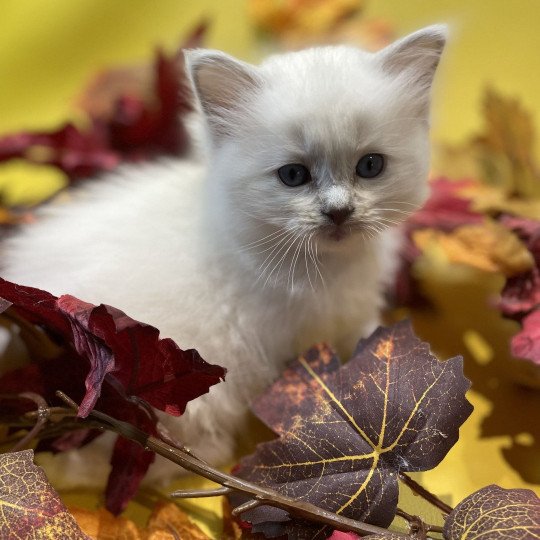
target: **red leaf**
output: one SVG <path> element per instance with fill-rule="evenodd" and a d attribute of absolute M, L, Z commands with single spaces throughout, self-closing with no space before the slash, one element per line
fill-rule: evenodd
<path fill-rule="evenodd" d="M 33 464 L 33 450 L 27 450 L 20 452 L 0 454 L 0 537 L 4 539 L 14 539 L 63 538 L 74 540 L 90 540 L 90 537 L 83 533 L 74 518 L 67 510 L 57 494 L 50 485 L 42 469 Z"/>
<path fill-rule="evenodd" d="M 135 442 L 119 437 L 116 441 L 110 461 L 112 468 L 108 480 L 105 492 L 108 510 L 116 515 L 122 512 L 131 498 L 135 495 L 144 476 L 155 459 L 155 454 L 146 450 Z M 131 418 L 124 417 L 124 421 L 128 421 L 132 424 L 136 425 L 151 435 L 157 435 L 155 424 L 155 419 L 150 418 L 147 412 L 140 408 L 135 407 L 131 408 Z"/>
<path fill-rule="evenodd" d="M 169 56 L 159 50 L 152 66 L 121 67 L 101 74 L 81 100 L 89 118 L 89 127 L 83 129 L 68 123 L 53 131 L 24 132 L 0 138 L 0 162 L 15 158 L 20 158 L 35 163 L 52 165 L 63 171 L 72 180 L 92 176 L 99 172 L 113 170 L 121 161 L 146 159 L 162 154 L 179 155 L 188 148 L 188 134 L 182 120 L 183 116 L 193 108 L 191 89 L 184 72 L 182 49 Z M 189 36 L 184 46 L 199 46 L 207 25 L 203 23 Z M 90 91 L 94 98 L 87 95 Z"/>
<path fill-rule="evenodd" d="M 540 308 L 525 317 L 522 321 L 522 330 L 511 339 L 511 352 L 514 357 L 530 360 L 540 366 Z"/>
<path fill-rule="evenodd" d="M 540 221 L 510 216 L 503 216 L 500 221 L 504 225 L 516 233 L 524 241 L 535 260 L 535 265 L 531 270 L 508 279 L 502 292 L 499 306 L 504 316 L 519 320 L 526 314 L 540 305 Z"/>
<path fill-rule="evenodd" d="M 106 126 L 93 121 L 90 128 L 84 131 L 69 123 L 65 124 L 55 131 L 47 132 L 34 132 L 9 135 L 0 139 L 0 162 L 15 158 L 25 159 L 30 162 L 55 166 L 67 174 L 71 179 L 75 179 L 93 175 L 97 172 L 114 169 L 120 163 L 120 156 L 117 151 L 109 146 Z"/>
<path fill-rule="evenodd" d="M 79 353 L 90 359 L 91 368 L 86 379 L 87 393 L 79 411 L 80 416 L 86 416 L 96 403 L 104 377 L 114 371 L 114 378 L 118 380 L 128 396 L 133 395 L 143 399 L 155 407 L 175 416 L 182 414 L 188 401 L 208 391 L 209 386 L 218 382 L 224 375 L 224 370 L 216 366 L 209 366 L 194 350 L 182 351 L 171 339 L 159 339 L 159 331 L 154 327 L 135 321 L 119 310 L 103 305 L 96 307 L 67 295 L 59 298 L 57 304 L 60 311 L 65 314 L 72 325 L 75 347 Z"/>
<path fill-rule="evenodd" d="M 156 328 L 133 320 L 121 311 L 106 305 L 94 306 L 70 296 L 55 297 L 47 292 L 0 280 L 0 308 L 13 310 L 18 316 L 42 328 L 53 336 L 64 352 L 57 357 L 33 363 L 0 377 L 0 393 L 11 394 L 32 391 L 41 395 L 51 404 L 58 403 L 54 392 L 61 390 L 81 404 L 79 416 L 86 416 L 94 407 L 123 421 L 129 422 L 152 435 L 156 434 L 156 422 L 145 402 L 170 414 L 179 415 L 185 410 L 187 402 L 208 391 L 209 387 L 224 378 L 225 370 L 218 366 L 207 364 L 195 350 L 182 351 L 171 339 L 160 339 Z M 113 468 L 109 482 L 107 505 L 111 511 L 119 511 L 134 493 L 153 459 L 143 448 L 118 441 L 113 456 Z M 59 441 L 60 449 L 77 442 L 77 437 Z M 28 410 L 28 403 L 18 407 L 21 412 Z M 78 442 L 88 441 L 88 436 Z"/>
<path fill-rule="evenodd" d="M 432 228 L 444 231 L 450 231 L 465 224 L 477 224 L 483 222 L 484 217 L 471 209 L 471 201 L 459 195 L 459 190 L 474 184 L 474 182 L 469 180 L 451 181 L 445 178 L 440 178 L 430 182 L 431 193 L 429 198 L 421 209 L 416 212 L 407 222 L 408 228 L 416 229 L 419 228 Z"/>

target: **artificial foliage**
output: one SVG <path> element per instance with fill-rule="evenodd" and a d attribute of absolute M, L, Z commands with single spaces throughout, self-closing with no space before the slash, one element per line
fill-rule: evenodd
<path fill-rule="evenodd" d="M 441 362 L 406 321 L 389 326 L 360 341 L 351 361 L 342 365 L 329 344 L 319 344 L 291 363 L 281 376 L 253 405 L 253 411 L 276 435 L 239 460 L 232 474 L 215 469 L 188 452 L 189 441 L 174 441 L 162 430 L 156 410 L 177 416 L 213 384 L 227 384 L 224 369 L 205 362 L 196 351 L 183 351 L 180 344 L 159 337 L 159 330 L 130 318 L 119 309 L 0 281 L 1 324 L 23 344 L 25 363 L 0 376 L 0 441 L 5 452 L 0 458 L 0 532 L 16 537 L 69 538 L 197 539 L 208 538 L 173 503 L 157 502 L 147 524 L 135 523 L 102 509 L 66 509 L 40 469 L 32 463 L 32 451 L 61 452 L 84 445 L 107 429 L 119 434 L 112 458 L 112 471 L 104 497 L 109 510 L 118 515 L 135 495 L 156 453 L 219 485 L 203 490 L 187 486 L 173 494 L 178 499 L 226 495 L 228 500 L 221 525 L 223 538 L 271 537 L 353 539 L 359 538 L 472 540 L 505 538 L 524 540 L 540 537 L 540 499 L 530 490 L 478 485 L 470 496 L 453 498 L 453 507 L 406 474 L 436 468 L 458 441 L 472 408 L 464 393 L 470 388 L 459 356 Z M 517 102 L 489 89 L 485 96 L 483 130 L 459 147 L 438 148 L 435 177 L 429 201 L 406 224 L 403 263 L 394 295 L 397 307 L 409 306 L 412 315 L 436 311 L 426 286 L 425 263 L 435 253 L 449 268 L 466 268 L 502 279 L 498 295 L 483 307 L 518 323 L 507 349 L 530 368 L 520 381 L 535 388 L 540 360 L 540 177 L 533 151 L 534 129 L 529 113 Z M 187 82 L 182 76 L 182 53 L 157 53 L 154 64 L 120 67 L 99 74 L 77 98 L 88 122 L 64 125 L 51 131 L 26 132 L 0 137 L 0 161 L 25 160 L 38 166 L 55 167 L 71 183 L 126 162 L 185 152 L 190 148 L 183 120 L 193 106 Z M 340 2 L 327 12 L 321 2 L 269 7 L 267 13 L 254 1 L 261 25 L 287 39 L 302 40 L 313 31 L 301 25 L 306 8 L 317 5 L 325 32 L 338 27 L 362 14 L 362 2 Z M 36 220 L 32 207 L 0 207 L 0 222 L 6 230 Z M 403 507 L 397 491 L 411 490 L 435 509 L 436 520 Z M 385 42 L 389 28 L 371 23 L 373 42 Z M 294 29 L 280 25 L 280 10 L 294 9 Z M 199 44 L 205 29 L 201 26 L 185 43 Z M 9 345 L 4 356 L 9 358 L 17 347 Z M 521 410 L 519 426 L 529 421 Z"/>

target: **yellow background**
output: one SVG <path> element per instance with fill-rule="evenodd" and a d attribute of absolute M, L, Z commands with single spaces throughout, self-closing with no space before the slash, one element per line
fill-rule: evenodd
<path fill-rule="evenodd" d="M 25 129 L 50 128 L 76 115 L 73 99 L 95 71 L 113 65 L 148 60 L 157 44 L 172 49 L 187 32 L 205 16 L 212 21 L 207 46 L 222 49 L 248 60 L 257 60 L 262 50 L 247 15 L 244 0 L 46 0 L 2 0 L 0 21 L 0 134 Z M 533 113 L 537 124 L 540 119 L 540 2 L 536 0 L 372 0 L 365 3 L 367 16 L 387 18 L 401 35 L 427 24 L 441 21 L 450 23 L 452 35 L 436 85 L 434 113 L 434 138 L 450 142 L 463 140 L 481 126 L 480 103 L 483 90 L 489 84 L 506 94 L 518 96 Z M 425 475 L 426 485 L 452 503 L 492 480 L 506 487 L 529 486 L 503 458 L 504 451 L 518 445 L 540 485 L 539 458 L 532 462 L 529 449 L 540 433 L 532 434 L 524 428 L 511 429 L 512 417 L 519 418 L 518 426 L 524 426 L 539 405 L 538 391 L 533 396 L 505 382 L 498 403 L 495 392 L 470 393 L 476 411 L 462 431 L 462 438 L 439 468 Z M 436 344 L 445 354 L 466 350 L 462 337 L 465 329 L 481 320 L 488 335 L 498 333 L 499 315 L 469 312 L 456 322 L 455 315 L 459 307 L 450 305 L 461 294 L 473 294 L 462 290 L 445 296 L 433 283 L 433 293 L 451 316 L 437 322 L 445 325 L 437 332 L 430 330 L 431 320 L 416 319 L 425 336 L 437 338 L 448 329 L 449 346 Z M 13 198 L 28 198 L 28 185 L 35 194 L 47 173 L 16 164 L 0 168 L 0 194 Z M 500 288 L 501 283 L 493 283 L 478 292 L 477 306 L 485 302 L 488 294 Z M 510 322 L 498 337 L 501 350 L 515 328 Z M 486 434 L 485 421 L 497 424 L 497 417 L 503 422 Z M 492 412 L 506 408 L 503 415 L 493 417 Z"/>
<path fill-rule="evenodd" d="M 3 0 L 0 21 L 0 133 L 21 129 L 49 126 L 62 121 L 71 113 L 72 98 L 97 69 L 116 64 L 147 59 L 157 43 L 172 49 L 187 31 L 203 17 L 208 17 L 212 23 L 207 46 L 219 48 L 249 60 L 256 60 L 259 56 L 255 32 L 248 19 L 244 0 L 95 0 L 50 0 L 46 2 L 31 0 Z M 366 0 L 366 16 L 382 16 L 392 22 L 400 35 L 434 22 L 449 22 L 452 35 L 436 86 L 434 136 L 457 141 L 479 125 L 479 96 L 486 84 L 491 83 L 505 93 L 518 96 L 539 117 L 540 104 L 540 2 L 535 0 Z"/>

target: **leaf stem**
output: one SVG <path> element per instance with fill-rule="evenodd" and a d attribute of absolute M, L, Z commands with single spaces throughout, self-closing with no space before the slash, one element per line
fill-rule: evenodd
<path fill-rule="evenodd" d="M 194 498 L 213 497 L 226 495 L 234 491 L 229 488 L 225 487 L 221 487 L 221 488 L 201 490 L 179 490 L 174 492 L 170 494 L 171 497 L 176 498 Z"/>
<path fill-rule="evenodd" d="M 399 472 L 399 479 L 416 494 L 424 499 L 431 504 L 436 507 L 440 510 L 446 515 L 450 514 L 453 510 L 450 506 L 445 503 L 435 495 L 426 489 L 417 482 L 403 472 Z"/>
<path fill-rule="evenodd" d="M 410 526 L 416 528 L 409 532 L 413 532 L 421 528 L 424 528 L 426 532 L 433 532 L 442 533 L 443 529 L 442 527 L 426 523 L 418 516 L 412 515 L 397 507 L 396 515 L 402 518 L 408 522 Z"/>
<path fill-rule="evenodd" d="M 251 483 L 218 470 L 194 456 L 162 440 L 147 434 L 129 423 L 118 420 L 99 411 L 94 410 L 88 415 L 102 424 L 103 428 L 111 430 L 128 439 L 140 444 L 146 449 L 152 451 L 190 471 L 219 484 L 225 488 L 247 495 L 261 505 L 270 505 L 284 510 L 299 517 L 329 525 L 335 529 L 355 532 L 362 535 L 375 534 L 381 536 L 389 536 L 411 538 L 403 533 L 391 532 L 386 529 L 361 522 L 322 509 L 310 503 L 293 499 L 271 489 Z M 77 409 L 77 404 L 60 391 L 56 395 L 72 408 Z"/>

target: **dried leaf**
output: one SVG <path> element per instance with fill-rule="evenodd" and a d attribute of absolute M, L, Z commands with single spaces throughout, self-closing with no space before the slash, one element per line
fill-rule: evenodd
<path fill-rule="evenodd" d="M 474 540 L 479 539 L 500 540 L 531 540 L 535 538 L 540 538 L 540 500 L 532 491 L 524 489 L 504 489 L 495 485 L 490 485 L 474 493 L 461 502 L 447 518 L 444 528 L 444 539 L 449 540 Z"/>
<path fill-rule="evenodd" d="M 522 330 L 514 336 L 511 341 L 511 352 L 514 357 L 529 360 L 540 366 L 540 309 L 537 309 L 522 319 Z"/>
<path fill-rule="evenodd" d="M 161 503 L 155 507 L 142 537 L 143 540 L 174 540 L 177 538 L 184 540 L 211 540 L 197 525 L 190 521 L 186 514 L 175 503 Z"/>
<path fill-rule="evenodd" d="M 110 71 L 92 84 L 80 102 L 89 114 L 86 128 L 68 123 L 53 131 L 26 132 L 0 137 L 0 163 L 18 157 L 32 163 L 52 165 L 64 172 L 72 181 L 116 168 L 121 161 L 146 159 L 163 154 L 179 155 L 188 149 L 188 136 L 182 117 L 192 109 L 192 93 L 183 68 L 183 55 L 181 49 L 169 56 L 159 51 L 152 66 L 138 66 Z M 206 27 L 203 23 L 187 38 L 186 45 L 191 46 L 199 44 Z"/>
<path fill-rule="evenodd" d="M 0 538 L 26 539 L 61 540 L 68 538 L 72 540 L 91 540 L 80 529 L 75 520 L 67 510 L 56 493 L 50 485 L 42 469 L 33 464 L 33 450 L 26 450 L 21 452 L 0 454 Z"/>
<path fill-rule="evenodd" d="M 445 178 L 438 178 L 430 182 L 430 196 L 422 208 L 412 215 L 407 222 L 407 230 L 430 228 L 448 232 L 467 224 L 482 224 L 485 218 L 472 208 L 471 201 L 462 193 L 475 185 L 475 181 L 469 180 L 452 181 Z"/>
<path fill-rule="evenodd" d="M 137 527 L 134 522 L 121 516 L 116 516 L 102 508 L 94 511 L 78 508 L 69 508 L 72 514 L 83 531 L 95 540 L 175 540 L 179 539 L 186 540 L 210 540 L 208 536 L 202 532 L 200 528 L 188 519 L 187 515 L 175 504 L 162 502 L 156 505 L 144 529 Z"/>
<path fill-rule="evenodd" d="M 237 475 L 273 488 L 289 496 L 306 501 L 345 516 L 387 527 L 395 515 L 398 491 L 397 471 L 417 471 L 430 469 L 439 463 L 458 438 L 458 428 L 473 410 L 464 397 L 469 384 L 462 372 L 462 359 L 457 357 L 442 363 L 430 353 L 428 345 L 416 338 L 409 323 L 403 322 L 386 329 L 380 328 L 368 340 L 361 340 L 352 359 L 343 366 L 327 346 L 318 346 L 292 364 L 281 377 L 253 406 L 254 412 L 281 437 L 258 446 L 255 454 L 242 459 Z M 289 516 L 282 510 L 265 506 L 243 513 L 242 518 L 254 524 L 253 532 L 265 531 L 267 523 L 288 520 Z M 313 538 L 326 537 L 327 530 L 309 531 Z M 294 534 L 299 538 L 303 527 L 296 526 Z"/>
<path fill-rule="evenodd" d="M 444 250 L 450 262 L 464 264 L 489 272 L 500 272 L 507 276 L 513 276 L 532 269 L 535 261 L 526 246 L 518 237 L 506 228 L 496 223 L 488 221 L 481 225 L 466 225 L 456 228 L 453 232 L 445 233 L 436 230 L 428 229 L 413 232 L 413 240 L 420 249 L 424 250 L 434 243 Z"/>
<path fill-rule="evenodd" d="M 225 371 L 221 367 L 208 364 L 194 350 L 182 351 L 171 339 L 160 339 L 156 328 L 133 320 L 119 310 L 106 305 L 94 306 L 70 296 L 56 297 L 44 291 L 0 280 L 0 296 L 12 304 L 9 309 L 27 321 L 46 330 L 61 347 L 59 356 L 38 361 L 6 374 L 0 378 L 0 393 L 15 394 L 31 391 L 43 396 L 49 404 L 60 404 L 54 392 L 61 390 L 81 405 L 79 416 L 87 416 L 94 406 L 118 419 L 132 424 L 152 435 L 156 435 L 156 418 L 149 405 L 174 415 L 181 415 L 188 401 L 208 391 L 209 387 L 223 379 Z M 107 488 L 107 508 L 116 513 L 121 511 L 136 491 L 154 456 L 135 443 L 119 438 L 113 451 L 111 472 Z M 28 410 L 29 404 L 24 402 L 18 414 Z M 62 439 L 62 448 L 66 448 L 66 441 Z"/>
<path fill-rule="evenodd" d="M 506 227 L 515 232 L 527 246 L 535 261 L 534 266 L 527 272 L 509 278 L 502 292 L 499 307 L 505 316 L 519 320 L 525 315 L 540 305 L 540 221 L 504 216 L 500 222 Z"/>
<path fill-rule="evenodd" d="M 476 141 L 483 154 L 482 159 L 485 179 L 491 183 L 503 187 L 507 193 L 523 197 L 540 196 L 540 178 L 533 159 L 534 147 L 534 128 L 530 113 L 524 109 L 518 100 L 503 97 L 492 89 L 487 89 L 484 99 L 484 116 L 486 124 L 483 134 Z"/>
<path fill-rule="evenodd" d="M 340 0 L 329 2 L 322 0 L 309 0 L 300 2 L 293 0 L 250 0 L 248 6 L 250 15 L 260 29 L 275 36 L 288 40 L 296 40 L 307 37 L 316 37 L 328 32 L 337 26 L 345 19 L 361 10 L 363 6 L 362 0 Z"/>
<path fill-rule="evenodd" d="M 94 540 L 141 540 L 141 532 L 137 526 L 130 520 L 121 516 L 115 516 L 104 508 L 100 508 L 96 510 L 91 510 L 74 507 L 70 507 L 69 510 L 82 530 L 90 537 Z"/>

